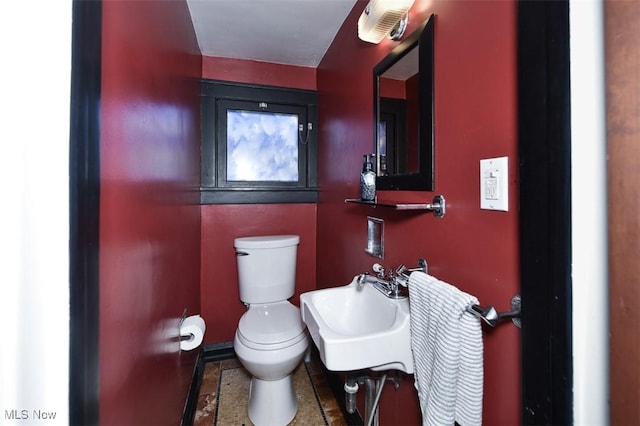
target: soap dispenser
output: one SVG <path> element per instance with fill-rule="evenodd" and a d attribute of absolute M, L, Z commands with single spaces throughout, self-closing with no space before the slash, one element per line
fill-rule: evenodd
<path fill-rule="evenodd" d="M 360 196 L 362 201 L 375 201 L 376 195 L 376 174 L 373 168 L 373 159 L 375 156 L 375 154 L 364 154 L 364 161 L 362 171 L 360 177 Z"/>

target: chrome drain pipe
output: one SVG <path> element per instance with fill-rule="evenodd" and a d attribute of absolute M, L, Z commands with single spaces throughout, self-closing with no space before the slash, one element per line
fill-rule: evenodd
<path fill-rule="evenodd" d="M 356 401 L 356 395 L 359 389 L 357 378 L 349 375 L 345 381 L 344 387 L 345 395 L 345 404 L 346 410 L 349 414 L 353 414 L 357 410 Z"/>
<path fill-rule="evenodd" d="M 350 414 L 356 413 L 357 407 L 357 400 L 356 396 L 359 389 L 359 384 L 365 384 L 365 403 L 364 426 L 378 426 L 379 422 L 379 414 L 378 407 L 382 391 L 387 379 L 387 374 L 383 374 L 378 380 L 369 376 L 347 376 L 344 383 L 345 399 L 345 405 L 346 411 Z M 397 389 L 398 384 L 395 379 L 390 379 L 393 380 Z"/>

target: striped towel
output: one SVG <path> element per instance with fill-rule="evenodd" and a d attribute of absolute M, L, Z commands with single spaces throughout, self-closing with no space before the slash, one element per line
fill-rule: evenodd
<path fill-rule="evenodd" d="M 422 272 L 412 272 L 409 281 L 409 289 L 411 342 L 415 368 L 414 376 L 422 413 L 423 425 L 452 425 L 456 422 L 463 426 L 481 425 L 482 417 L 483 371 L 483 347 L 481 327 L 478 319 L 464 310 L 468 305 L 479 303 L 475 297 L 465 293 L 453 286 Z"/>

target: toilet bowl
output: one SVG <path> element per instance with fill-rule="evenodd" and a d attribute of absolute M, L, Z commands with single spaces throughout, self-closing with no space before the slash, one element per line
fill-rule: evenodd
<path fill-rule="evenodd" d="M 234 242 L 238 259 L 239 282 L 241 299 L 249 307 L 239 321 L 234 340 L 234 348 L 239 361 L 252 376 L 249 393 L 248 416 L 254 425 L 287 425 L 295 416 L 298 404 L 291 375 L 303 359 L 309 345 L 306 329 L 298 308 L 287 300 L 294 294 L 296 247 L 299 241 L 299 236 L 238 237 Z"/>
<path fill-rule="evenodd" d="M 256 425 L 286 425 L 294 418 L 297 411 L 297 401 L 291 375 L 303 358 L 309 345 L 308 338 L 297 307 L 287 302 L 280 302 L 275 304 L 251 306 L 241 319 L 234 340 L 234 348 L 241 363 L 252 376 L 250 387 L 248 412 L 250 420 Z"/>

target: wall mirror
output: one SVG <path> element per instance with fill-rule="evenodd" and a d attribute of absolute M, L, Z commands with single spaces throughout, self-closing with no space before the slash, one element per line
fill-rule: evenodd
<path fill-rule="evenodd" d="M 433 191 L 434 187 L 434 92 L 433 88 L 434 46 L 434 14 L 419 27 L 374 67 L 374 150 L 376 154 L 377 178 L 376 185 L 378 189 L 417 190 Z"/>

